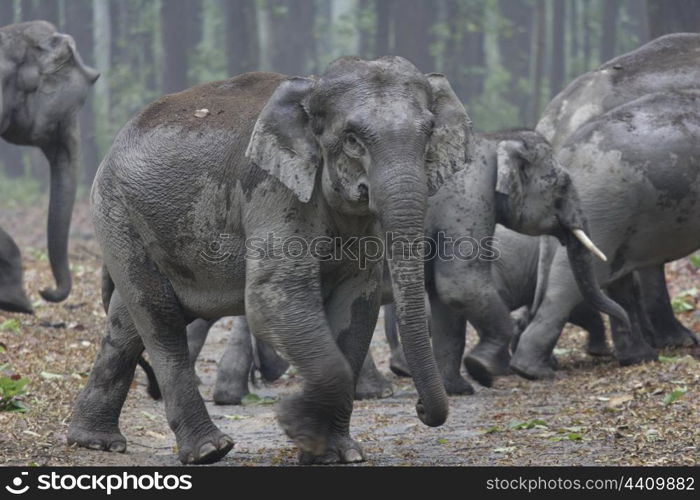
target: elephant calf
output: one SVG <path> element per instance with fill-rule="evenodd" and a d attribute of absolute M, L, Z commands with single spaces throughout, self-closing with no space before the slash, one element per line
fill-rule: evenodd
<path fill-rule="evenodd" d="M 32 314 L 33 310 L 32 306 L 23 289 L 22 280 L 23 276 L 21 256 L 20 251 L 13 239 L 0 227 L 0 310 L 15 312 Z"/>

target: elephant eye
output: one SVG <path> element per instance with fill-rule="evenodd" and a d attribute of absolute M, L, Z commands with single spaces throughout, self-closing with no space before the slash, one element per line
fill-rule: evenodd
<path fill-rule="evenodd" d="M 349 156 L 354 158 L 358 158 L 364 155 L 365 151 L 364 147 L 354 134 L 351 133 L 347 133 L 344 138 L 343 145 L 344 152 Z"/>

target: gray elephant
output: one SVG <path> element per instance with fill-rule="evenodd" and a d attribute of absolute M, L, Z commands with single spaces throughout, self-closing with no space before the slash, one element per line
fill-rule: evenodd
<path fill-rule="evenodd" d="M 71 282 L 68 258 L 68 236 L 76 190 L 80 153 L 78 113 L 92 84 L 98 79 L 100 73 L 84 64 L 71 37 L 57 32 L 53 25 L 42 20 L 0 27 L 0 137 L 13 144 L 39 147 L 48 160 L 51 170 L 51 190 L 48 223 L 48 255 L 57 288 L 40 291 L 44 299 L 55 302 L 63 301 L 70 294 Z"/>
<path fill-rule="evenodd" d="M 678 33 L 660 37 L 631 52 L 615 58 L 596 69 L 577 78 L 556 96 L 546 108 L 536 129 L 548 139 L 556 151 L 582 125 L 616 107 L 650 93 L 671 90 L 700 89 L 700 35 L 695 33 Z M 652 326 L 650 341 L 657 347 L 690 345 L 697 342 L 695 335 L 677 320 L 672 309 L 665 281 L 664 269 L 662 265 L 636 271 L 636 280 L 640 285 L 642 299 Z"/>
<path fill-rule="evenodd" d="M 32 306 L 23 289 L 22 279 L 23 277 L 22 264 L 20 251 L 13 239 L 0 227 L 0 310 L 23 313 L 32 314 L 33 310 Z"/>
<path fill-rule="evenodd" d="M 564 141 L 557 156 L 559 161 L 572 167 L 568 169 L 578 189 L 583 209 L 588 216 L 593 238 L 610 258 L 609 262 L 596 262 L 595 274 L 599 281 L 629 313 L 630 323 L 625 324 L 612 317 L 613 340 L 618 359 L 623 365 L 656 359 L 656 352 L 645 339 L 644 331 L 650 329 L 634 278 L 634 271 L 662 265 L 686 255 L 700 247 L 700 149 L 700 119 L 698 94 L 694 91 L 667 91 L 641 97 L 590 120 Z M 548 270 L 542 301 L 532 321 L 523 333 L 510 365 L 518 373 L 531 379 L 553 376 L 548 361 L 568 314 L 581 300 L 565 255 L 557 249 Z"/>
<path fill-rule="evenodd" d="M 122 129 L 100 167 L 92 191 L 93 220 L 106 267 L 115 287 L 110 299 L 107 335 L 83 392 L 77 397 L 67 442 L 98 449 L 124 452 L 126 444 L 117 423 L 139 356 L 145 345 L 162 388 L 166 414 L 176 437 L 182 463 L 206 463 L 221 459 L 234 443 L 214 426 L 199 394 L 188 357 L 186 325 L 197 318 L 211 320 L 227 315 L 246 315 L 253 333 L 283 354 L 297 368 L 304 381 L 302 392 L 278 404 L 278 423 L 300 448 L 301 463 L 355 462 L 363 459 L 362 449 L 349 435 L 354 383 L 365 356 L 379 309 L 382 262 L 355 259 L 362 237 L 387 238 L 393 251 L 389 261 L 403 342 L 419 396 L 416 413 L 426 425 L 441 426 L 448 414 L 447 398 L 430 348 L 423 296 L 423 259 L 410 243 L 422 237 L 427 197 L 466 162 L 472 136 L 468 116 L 443 75 L 422 75 L 405 58 L 387 57 L 372 61 L 344 57 L 332 63 L 318 79 L 292 78 L 270 73 L 250 73 L 225 81 L 202 85 L 160 99 L 143 110 Z"/>
<path fill-rule="evenodd" d="M 474 134 L 474 158 L 465 169 L 455 174 L 438 193 L 429 200 L 425 227 L 426 235 L 438 245 L 426 266 L 433 349 L 448 394 L 472 394 L 474 389 L 460 374 L 465 338 L 466 320 L 471 321 L 480 334 L 480 342 L 465 359 L 466 370 L 483 385 L 491 385 L 493 376 L 507 373 L 509 360 L 509 347 L 515 326 L 509 314 L 511 310 L 533 304 L 537 279 L 537 266 L 540 248 L 537 238 L 500 232 L 501 239 L 490 240 L 498 222 L 531 234 L 552 234 L 566 242 L 572 253 L 588 252 L 578 237 L 595 250 L 582 231 L 586 224 L 576 193 L 566 172 L 556 163 L 551 148 L 538 133 L 530 131 L 512 131 L 496 134 Z M 247 390 L 247 376 L 250 370 L 252 350 L 240 322 L 232 334 L 225 355 L 219 364 L 214 400 L 223 404 L 238 404 Z M 595 312 L 583 306 L 571 319 L 593 329 L 594 349 L 600 351 L 605 347 L 603 322 Z M 373 360 L 368 356 L 357 384 L 377 396 L 389 385 L 377 371 Z M 603 303 L 609 311 L 624 315 L 616 304 L 604 297 L 595 284 L 590 267 L 581 266 L 579 271 L 586 295 L 595 303 Z M 387 323 L 393 370 L 404 375 L 412 371 L 405 365 L 396 339 L 393 309 L 388 308 Z M 199 328 L 189 332 L 191 359 L 196 357 L 206 335 L 206 329 Z M 481 255 L 461 255 L 457 252 L 460 242 L 485 246 Z M 384 293 L 383 304 L 391 303 L 390 289 Z M 556 247 L 558 238 L 550 238 L 549 243 Z M 391 276 L 385 274 L 384 283 L 390 282 Z"/>

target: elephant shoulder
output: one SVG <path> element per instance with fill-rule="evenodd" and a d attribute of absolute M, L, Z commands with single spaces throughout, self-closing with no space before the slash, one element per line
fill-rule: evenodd
<path fill-rule="evenodd" d="M 201 84 L 177 93 L 165 95 L 143 109 L 137 117 L 134 124 L 137 128 L 148 130 L 165 126 L 179 127 L 187 130 L 226 129 L 252 129 L 258 115 L 278 85 L 288 77 L 280 74 L 264 72 L 250 72 L 225 80 Z"/>

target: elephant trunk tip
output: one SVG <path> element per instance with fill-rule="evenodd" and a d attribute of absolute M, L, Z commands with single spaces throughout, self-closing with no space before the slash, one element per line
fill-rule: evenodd
<path fill-rule="evenodd" d="M 444 424 L 447 419 L 449 411 L 446 393 L 443 404 L 435 406 L 432 411 L 428 412 L 425 407 L 421 399 L 418 400 L 416 404 L 416 413 L 421 422 L 427 426 L 432 427 L 438 427 Z"/>
<path fill-rule="evenodd" d="M 71 286 L 70 284 L 66 286 L 60 286 L 56 289 L 44 289 L 39 292 L 42 298 L 48 302 L 58 303 L 64 301 L 70 294 L 71 290 Z"/>

